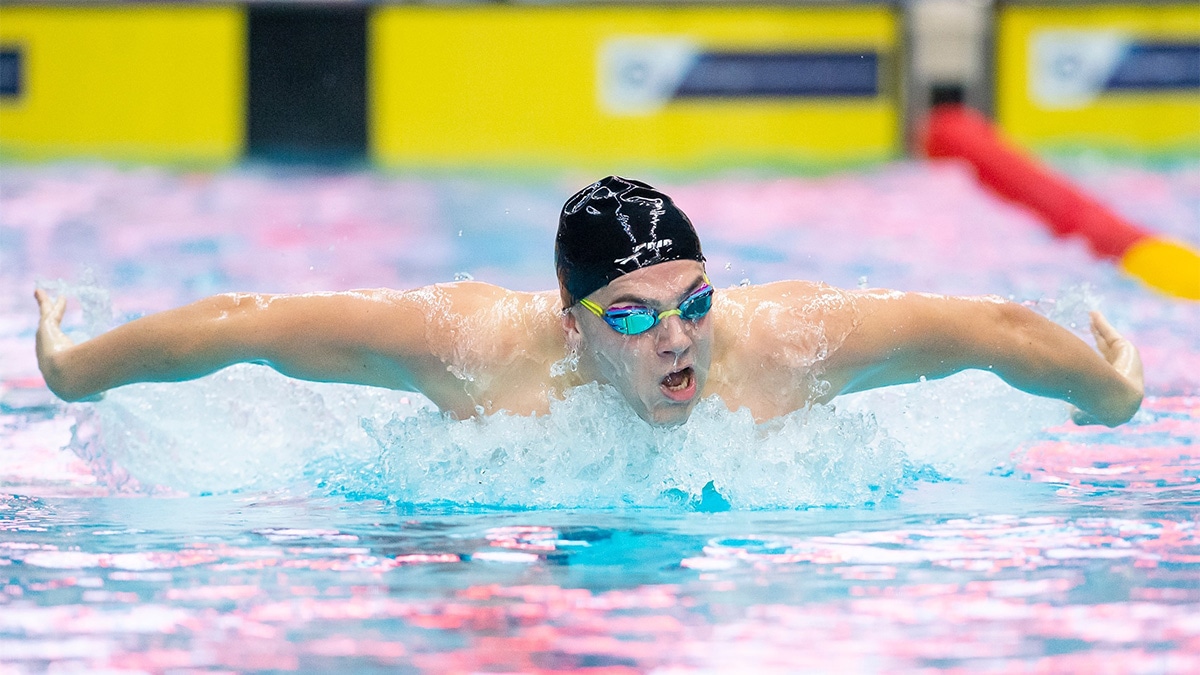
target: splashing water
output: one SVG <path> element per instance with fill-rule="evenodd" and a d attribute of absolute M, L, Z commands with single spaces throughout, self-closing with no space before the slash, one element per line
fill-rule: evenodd
<path fill-rule="evenodd" d="M 970 477 L 1004 464 L 1011 449 L 1065 418 L 1064 406 L 1018 393 L 987 373 L 965 373 L 943 381 L 845 396 L 835 405 L 816 405 L 759 425 L 746 410 L 730 411 L 717 396 L 700 402 L 687 423 L 673 428 L 655 427 L 638 418 L 614 388 L 593 384 L 572 389 L 541 418 L 500 414 L 468 420 L 453 420 L 420 396 L 404 397 L 388 390 L 292 380 L 262 366 L 241 364 L 192 382 L 134 385 L 112 390 L 98 404 L 71 406 L 78 420 L 71 448 L 87 460 L 110 487 L 128 491 L 165 490 L 201 494 L 313 484 L 338 492 L 416 504 L 443 503 L 500 507 L 697 507 L 712 490 L 732 509 L 866 505 L 896 495 L 917 478 Z M 59 284 L 46 285 L 79 299 L 94 331 L 112 316 L 106 291 L 91 284 Z M 1049 308 L 1068 320 L 1097 302 L 1084 288 Z M 570 355 L 550 370 L 573 368 Z"/>
<path fill-rule="evenodd" d="M 730 412 L 717 397 L 700 402 L 688 423 L 674 428 L 653 427 L 636 416 L 612 388 L 593 384 L 573 389 L 543 417 L 525 417 L 505 414 L 460 421 L 444 416 L 422 401 L 402 406 L 392 392 L 339 385 L 298 383 L 259 366 L 234 366 L 213 377 L 189 383 L 133 385 L 113 392 L 92 407 L 76 406 L 80 422 L 73 449 L 104 468 L 112 485 L 136 490 L 156 485 L 192 494 L 281 487 L 309 480 L 338 491 L 408 503 L 448 503 L 513 507 L 695 506 L 710 483 L 733 508 L 796 507 L 874 503 L 901 490 L 911 479 L 902 446 L 880 429 L 869 414 L 820 405 L 759 426 L 746 410 Z"/>
<path fill-rule="evenodd" d="M 136 491 L 160 486 L 192 495 L 308 484 L 332 491 L 407 503 L 445 503 L 507 507 L 694 507 L 701 502 L 709 485 L 734 509 L 864 505 L 896 495 L 918 477 L 970 477 L 1004 463 L 1012 448 L 1066 417 L 1062 405 L 1013 392 L 996 378 L 985 374 L 962 375 L 929 385 L 856 395 L 837 406 L 816 406 L 758 425 L 747 410 L 731 411 L 716 396 L 700 402 L 687 423 L 673 428 L 653 427 L 636 416 L 613 388 L 594 384 L 573 389 L 543 417 L 500 414 L 469 420 L 453 420 L 419 397 L 399 397 L 392 391 L 342 385 L 297 382 L 258 365 L 239 365 L 204 379 L 187 383 L 134 385 L 113 391 L 97 404 L 72 406 L 78 420 L 72 447 L 113 487 Z"/>

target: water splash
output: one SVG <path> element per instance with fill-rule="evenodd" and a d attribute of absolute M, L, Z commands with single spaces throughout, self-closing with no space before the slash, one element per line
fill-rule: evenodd
<path fill-rule="evenodd" d="M 277 488 L 311 480 L 312 466 L 335 462 L 341 471 L 368 470 L 377 454 L 372 442 L 359 428 L 359 419 L 410 411 L 428 403 L 401 403 L 396 392 L 372 388 L 294 381 L 261 366 L 239 364 L 197 381 L 165 384 L 138 384 L 111 390 L 100 402 L 70 406 L 78 421 L 71 449 L 90 462 L 102 481 L 114 489 L 145 491 L 156 487 L 194 494 Z M 336 472 L 321 469 L 323 479 L 336 478 Z"/>
<path fill-rule="evenodd" d="M 36 287 L 47 292 L 53 297 L 64 296 L 78 300 L 82 308 L 84 324 L 82 330 L 83 334 L 75 337 L 82 339 L 100 334 L 112 328 L 115 320 L 110 291 L 98 282 L 93 271 L 88 269 L 81 272 L 79 283 L 73 283 L 60 279 L 51 281 L 43 280 L 37 282 Z"/>
<path fill-rule="evenodd" d="M 594 384 L 574 389 L 545 416 L 527 417 L 505 414 L 460 421 L 441 414 L 419 399 L 404 406 L 395 392 L 358 387 L 292 381 L 262 367 L 241 365 L 192 383 L 136 385 L 115 390 L 99 403 L 73 407 L 80 424 L 72 449 L 89 460 L 111 487 L 137 490 L 166 489 L 196 494 L 308 484 L 329 491 L 410 503 L 449 503 L 503 507 L 547 507 L 696 506 L 714 488 L 733 509 L 871 504 L 902 490 L 911 481 L 904 449 L 867 414 L 820 405 L 758 426 L 747 410 L 729 411 L 718 398 L 701 401 L 688 423 L 674 428 L 653 427 L 636 416 L 612 388 Z"/>
<path fill-rule="evenodd" d="M 382 449 L 382 471 L 375 482 L 360 489 L 403 502 L 447 501 L 510 507 L 573 507 L 668 506 L 699 503 L 709 482 L 734 508 L 795 507 L 860 504 L 876 501 L 900 490 L 905 482 L 905 457 L 901 447 L 880 430 L 869 415 L 846 414 L 825 406 L 797 412 L 766 425 L 756 425 L 747 410 L 730 412 L 718 398 L 702 400 L 687 423 L 674 428 L 653 427 L 636 416 L 613 388 L 593 384 L 571 390 L 564 400 L 553 403 L 549 416 L 530 418 L 502 414 L 458 423 L 432 413 L 395 418 L 382 425 L 365 421 L 364 427 Z"/>

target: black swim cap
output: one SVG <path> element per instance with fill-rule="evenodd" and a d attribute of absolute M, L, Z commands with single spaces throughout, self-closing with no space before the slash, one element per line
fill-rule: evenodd
<path fill-rule="evenodd" d="M 576 302 L 621 276 L 644 267 L 673 260 L 705 261 L 698 237 L 689 219 L 667 195 L 640 181 L 609 176 L 578 192 L 566 202 L 561 212 L 555 247 L 556 264 L 564 308 L 573 306 Z"/>

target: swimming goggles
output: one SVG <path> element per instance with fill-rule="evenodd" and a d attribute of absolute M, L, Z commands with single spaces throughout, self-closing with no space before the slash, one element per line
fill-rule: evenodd
<path fill-rule="evenodd" d="M 677 308 L 657 313 L 653 308 L 642 306 L 622 306 L 610 307 L 606 310 L 588 299 L 579 300 L 581 305 L 602 319 L 617 332 L 626 335 L 636 335 L 648 331 L 668 316 L 677 315 L 682 319 L 696 322 L 710 312 L 714 290 L 705 277 L 705 282 L 682 301 Z"/>

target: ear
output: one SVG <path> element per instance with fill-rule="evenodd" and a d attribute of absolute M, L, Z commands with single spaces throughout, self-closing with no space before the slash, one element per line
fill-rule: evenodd
<path fill-rule="evenodd" d="M 562 313 L 561 317 L 562 325 L 566 338 L 568 346 L 574 350 L 578 351 L 582 343 L 582 336 L 577 318 L 573 310 L 568 309 Z"/>

